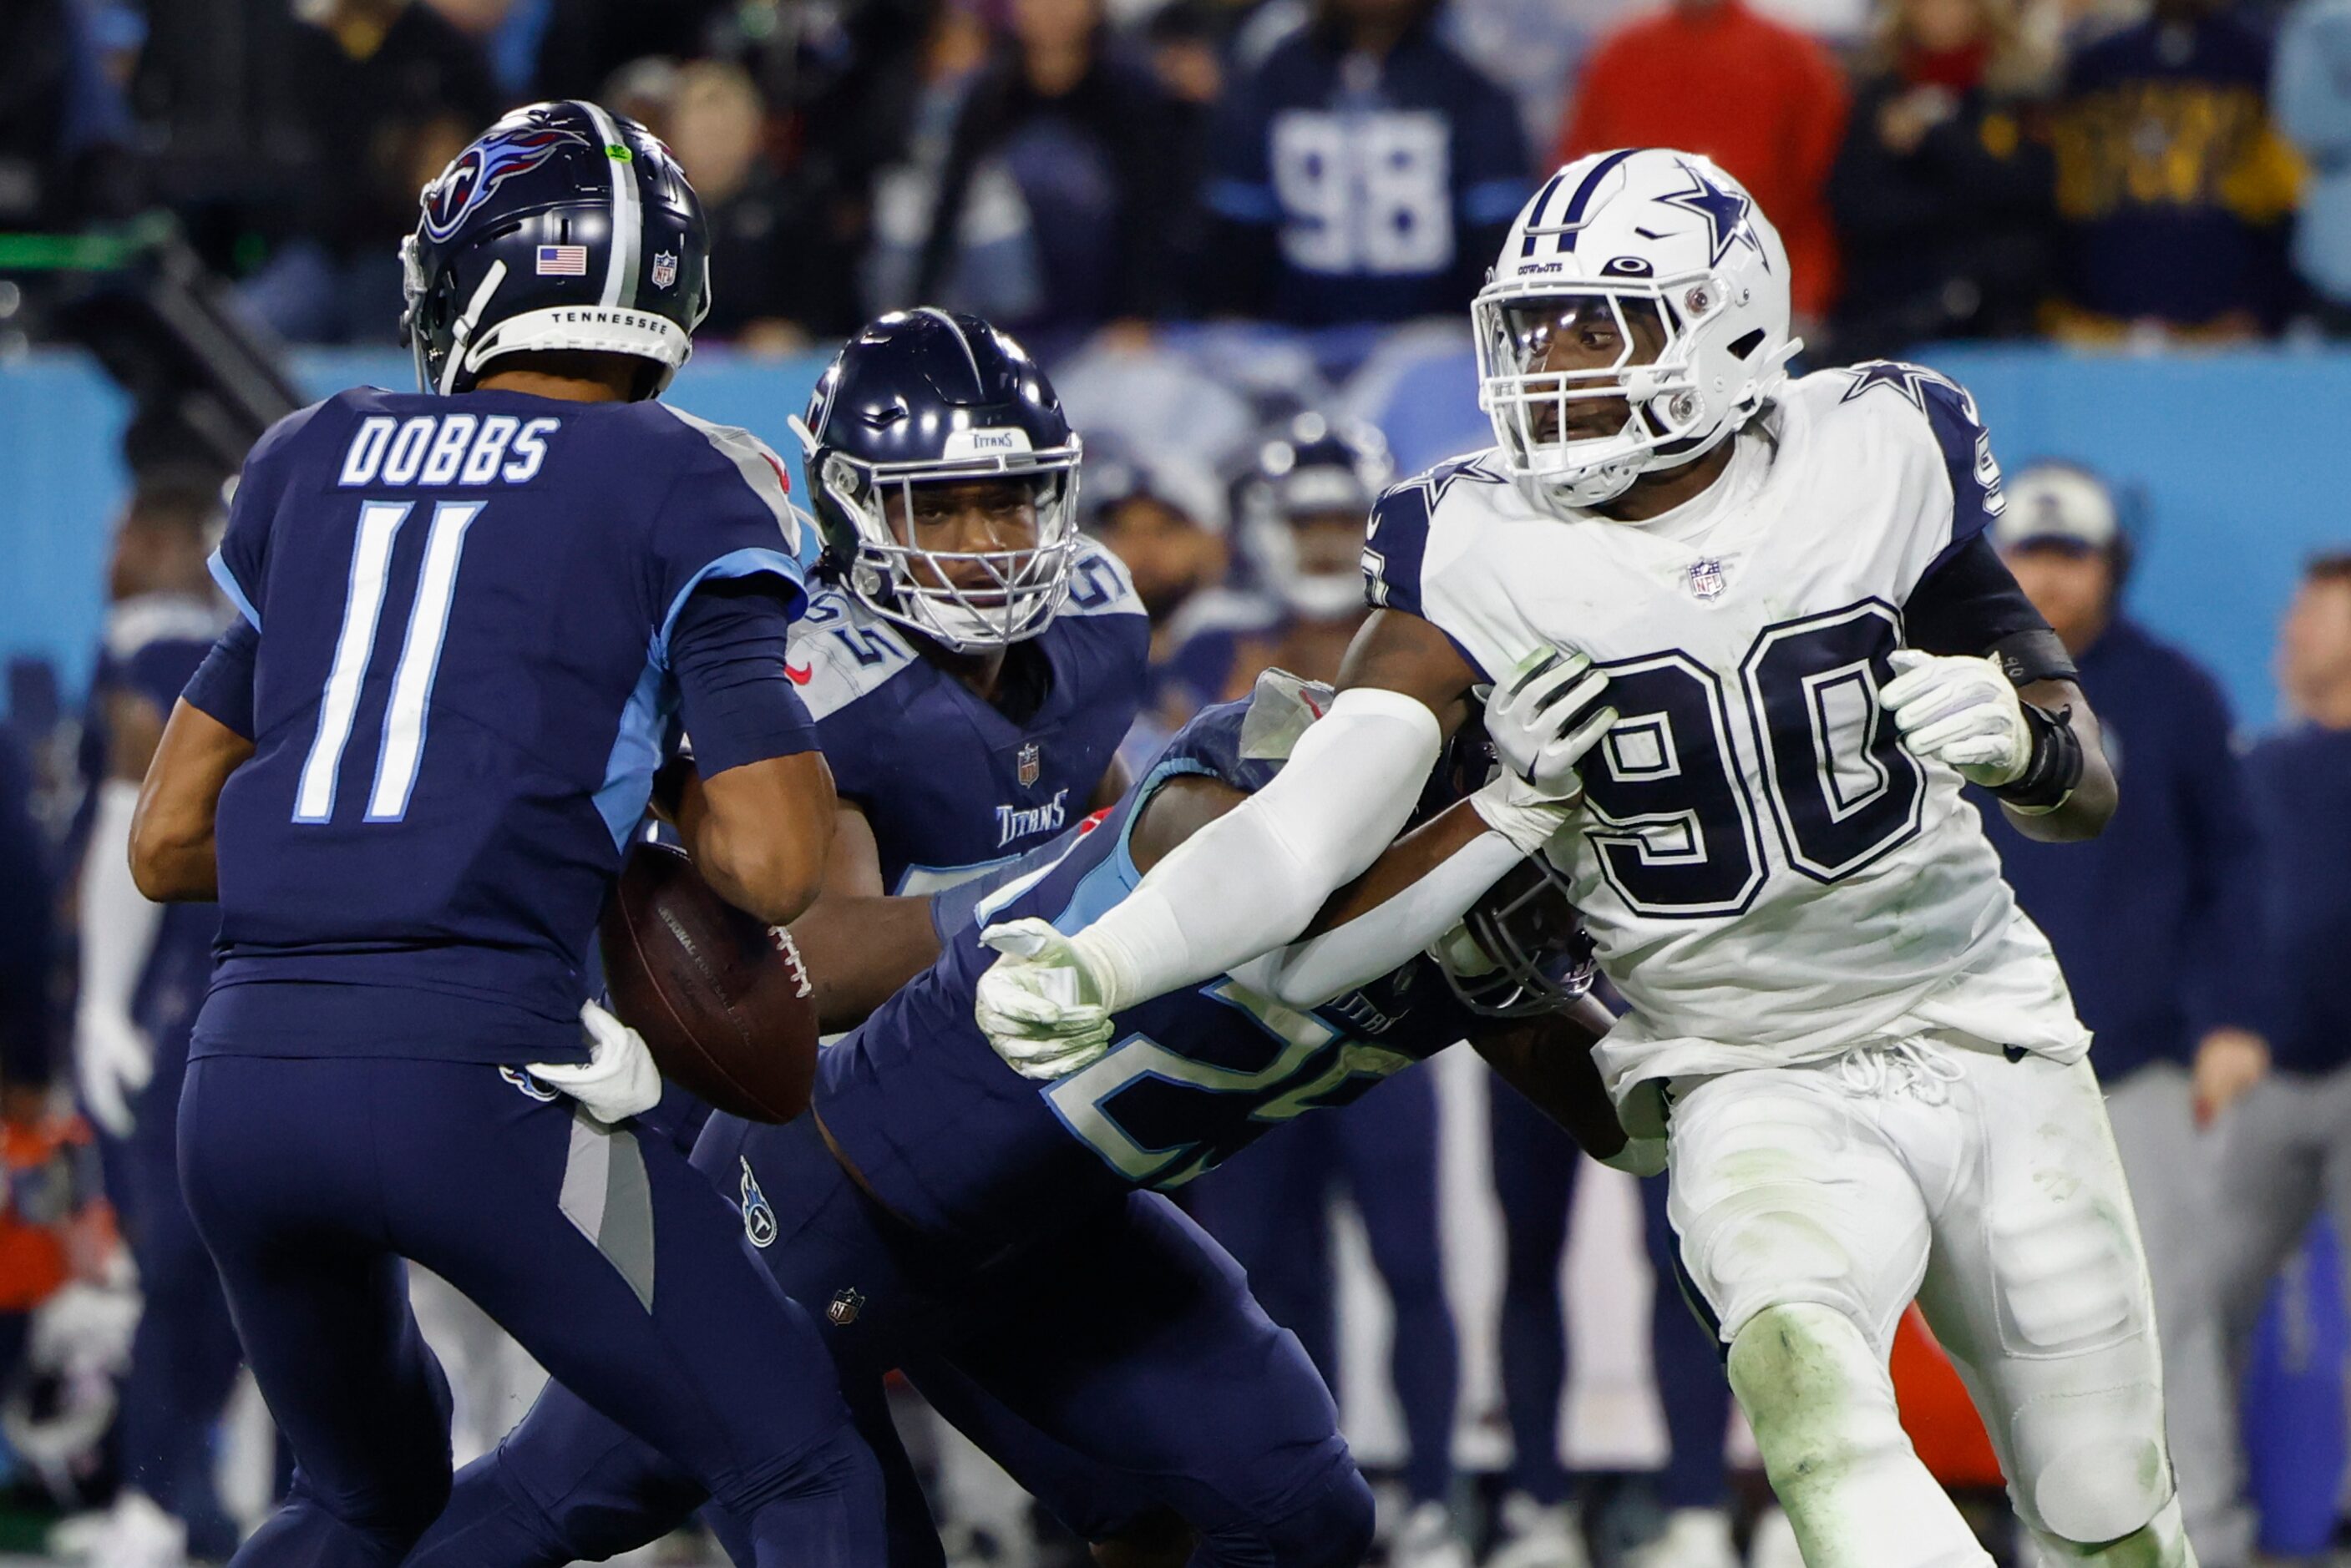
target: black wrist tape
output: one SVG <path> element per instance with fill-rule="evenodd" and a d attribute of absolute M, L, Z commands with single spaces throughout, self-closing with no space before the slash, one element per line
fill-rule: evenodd
<path fill-rule="evenodd" d="M 2032 736 L 2032 749 L 2024 773 L 2015 781 L 1994 791 L 2001 800 L 2025 809 L 2050 810 L 2063 804 L 2079 784 L 2085 764 L 2081 741 L 2072 728 L 2070 705 L 2053 714 L 2032 703 L 2023 703 L 2022 710 Z"/>

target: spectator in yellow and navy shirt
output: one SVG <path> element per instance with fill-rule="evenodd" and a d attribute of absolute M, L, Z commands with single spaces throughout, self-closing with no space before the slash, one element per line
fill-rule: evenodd
<path fill-rule="evenodd" d="M 2267 102 L 2272 48 L 2262 32 L 2219 0 L 2158 0 L 2150 17 L 2081 50 L 2067 71 L 2054 125 L 2064 279 L 2051 325 L 2063 336 L 2095 339 L 2146 323 L 2201 338 L 2246 337 L 2275 330 L 2294 298 L 2286 243 L 2301 175 L 2299 161 L 2274 127 Z"/>

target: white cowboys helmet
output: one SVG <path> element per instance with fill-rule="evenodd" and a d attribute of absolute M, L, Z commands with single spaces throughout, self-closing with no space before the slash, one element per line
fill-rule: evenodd
<path fill-rule="evenodd" d="M 1641 474 L 1683 465 L 1718 446 L 1771 400 L 1801 343 L 1791 339 L 1790 265 L 1777 232 L 1741 185 L 1706 157 L 1665 149 L 1626 149 L 1588 156 L 1558 171 L 1519 214 L 1472 311 L 1484 407 L 1509 472 L 1546 503 L 1585 509 L 1616 498 Z M 1545 367 L 1553 344 L 1573 332 L 1592 353 L 1614 348 L 1614 362 L 1562 370 Z"/>

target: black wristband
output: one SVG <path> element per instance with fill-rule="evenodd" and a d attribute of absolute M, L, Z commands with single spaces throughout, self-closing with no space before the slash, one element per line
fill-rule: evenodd
<path fill-rule="evenodd" d="M 2070 705 L 2053 714 L 2032 703 L 2022 703 L 2022 711 L 2032 735 L 2032 748 L 2026 768 L 2021 777 L 1993 792 L 2003 802 L 2030 812 L 2049 812 L 2062 805 L 2080 783 L 2085 766 L 2082 742 L 2072 728 Z"/>
<path fill-rule="evenodd" d="M 1998 661 L 2011 683 L 2020 689 L 2043 680 L 2079 680 L 2078 669 L 2056 633 L 2046 628 L 2016 632 L 1994 640 L 1984 651 Z"/>

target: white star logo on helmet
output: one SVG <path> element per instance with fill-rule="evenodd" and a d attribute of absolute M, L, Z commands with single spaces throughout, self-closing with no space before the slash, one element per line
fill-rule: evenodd
<path fill-rule="evenodd" d="M 1743 194 L 1717 184 L 1686 161 L 1677 164 L 1692 182 L 1690 189 L 1657 197 L 1661 202 L 1680 207 L 1706 219 L 1709 226 L 1709 265 L 1719 265 L 1733 244 L 1745 243 L 1769 264 L 1757 235 L 1748 220 L 1752 202 Z"/>

